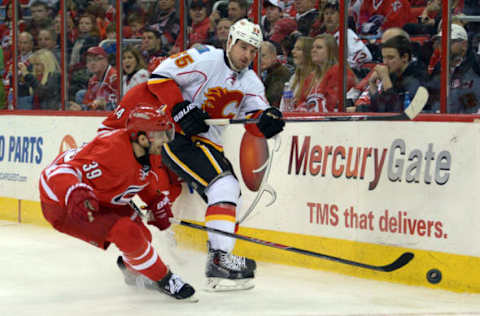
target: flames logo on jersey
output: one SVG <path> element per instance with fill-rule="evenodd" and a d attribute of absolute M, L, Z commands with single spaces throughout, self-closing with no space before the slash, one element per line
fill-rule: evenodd
<path fill-rule="evenodd" d="M 236 110 L 239 106 L 244 96 L 242 92 L 238 90 L 230 90 L 220 87 L 216 87 L 212 88 L 209 88 L 205 95 L 206 98 L 201 108 L 206 112 L 213 118 L 233 118 L 237 112 Z"/>

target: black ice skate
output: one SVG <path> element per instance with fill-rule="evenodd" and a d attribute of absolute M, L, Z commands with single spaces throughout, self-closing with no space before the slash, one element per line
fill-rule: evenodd
<path fill-rule="evenodd" d="M 124 276 L 125 283 L 130 286 L 134 286 L 138 288 L 143 288 L 149 290 L 159 291 L 172 297 L 179 300 L 187 300 L 193 302 L 198 302 L 198 298 L 192 297 L 195 291 L 191 285 L 182 281 L 178 275 L 174 274 L 169 270 L 167 274 L 161 281 L 154 281 L 143 275 L 135 272 L 128 269 L 123 261 L 123 259 L 120 255 L 117 260 L 117 264 Z"/>
<path fill-rule="evenodd" d="M 208 254 L 206 271 L 207 283 L 207 289 L 214 291 L 223 291 L 246 290 L 254 287 L 253 283 L 254 273 L 256 269 L 256 263 L 254 260 L 239 256 L 234 255 L 221 250 L 216 250 L 211 248 L 209 242 L 207 242 L 208 248 Z"/>
<path fill-rule="evenodd" d="M 178 300 L 188 300 L 194 302 L 198 302 L 197 298 L 193 296 L 195 292 L 194 288 L 189 284 L 184 282 L 179 276 L 175 274 L 170 271 L 168 271 L 167 275 L 161 280 L 157 282 L 160 291 Z"/>

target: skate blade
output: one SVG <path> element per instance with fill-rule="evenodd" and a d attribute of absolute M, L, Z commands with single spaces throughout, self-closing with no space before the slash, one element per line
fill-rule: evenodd
<path fill-rule="evenodd" d="M 216 278 L 211 277 L 207 278 L 206 291 L 211 292 L 224 292 L 233 291 L 248 290 L 254 288 L 253 278 L 233 280 L 232 279 Z"/>

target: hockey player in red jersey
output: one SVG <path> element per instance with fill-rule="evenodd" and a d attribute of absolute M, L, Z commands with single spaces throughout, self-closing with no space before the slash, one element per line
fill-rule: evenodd
<path fill-rule="evenodd" d="M 160 154 L 162 145 L 174 137 L 173 123 L 161 108 L 139 105 L 130 112 L 124 128 L 100 134 L 91 142 L 80 148 L 69 150 L 61 154 L 40 174 L 40 195 L 42 210 L 46 219 L 56 230 L 83 240 L 105 250 L 112 243 L 116 245 L 123 255 L 116 262 L 124 274 L 126 283 L 130 285 L 143 284 L 147 288 L 157 290 L 179 300 L 187 299 L 195 301 L 193 296 L 195 291 L 192 286 L 184 282 L 164 264 L 151 244 L 152 235 L 136 213 L 128 204 L 136 193 L 149 206 L 149 223 L 163 230 L 170 226 L 169 219 L 172 215 L 168 198 L 169 185 L 165 183 L 164 175 L 159 175 L 151 168 L 149 156 Z"/>
<path fill-rule="evenodd" d="M 231 164 L 224 155 L 222 136 L 225 126 L 208 126 L 204 120 L 208 118 L 259 118 L 258 124 L 246 124 L 246 130 L 259 137 L 271 138 L 282 131 L 285 123 L 279 110 L 270 106 L 266 100 L 264 85 L 253 70 L 248 69 L 257 53 L 263 39 L 259 26 L 243 18 L 231 26 L 225 51 L 211 46 L 200 45 L 175 55 L 162 62 L 153 72 L 148 82 L 148 88 L 161 102 L 168 105 L 171 115 L 177 126 L 177 132 L 174 140 L 163 146 L 162 153 L 162 162 L 192 186 L 208 204 L 205 216 L 206 226 L 234 233 L 236 220 L 236 210 L 240 200 L 240 186 Z M 231 290 L 251 288 L 256 268 L 255 260 L 231 254 L 236 240 L 218 234 L 208 233 L 208 256 L 206 270 L 208 285 L 213 290 Z"/>

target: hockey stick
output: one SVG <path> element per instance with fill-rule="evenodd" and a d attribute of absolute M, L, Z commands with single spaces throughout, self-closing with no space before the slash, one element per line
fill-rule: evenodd
<path fill-rule="evenodd" d="M 322 116 L 300 117 L 288 117 L 284 118 L 285 123 L 296 122 L 329 122 L 333 121 L 337 122 L 339 121 L 343 122 L 348 121 L 376 121 L 399 120 L 413 120 L 423 109 L 428 99 L 429 94 L 426 88 L 422 86 L 420 86 L 408 107 L 401 114 L 385 115 L 358 115 L 336 116 Z M 206 119 L 205 122 L 209 125 L 218 125 L 241 124 L 249 124 L 258 123 L 259 118 L 253 119 Z"/>
<path fill-rule="evenodd" d="M 169 218 L 171 222 L 180 225 L 186 226 L 195 229 L 211 232 L 238 239 L 274 248 L 293 252 L 305 255 L 311 256 L 349 265 L 376 271 L 391 272 L 401 268 L 411 261 L 414 257 L 414 254 L 410 252 L 405 252 L 393 262 L 389 264 L 381 266 L 372 265 L 341 258 L 324 254 L 288 246 L 255 238 L 212 228 L 173 218 Z"/>

